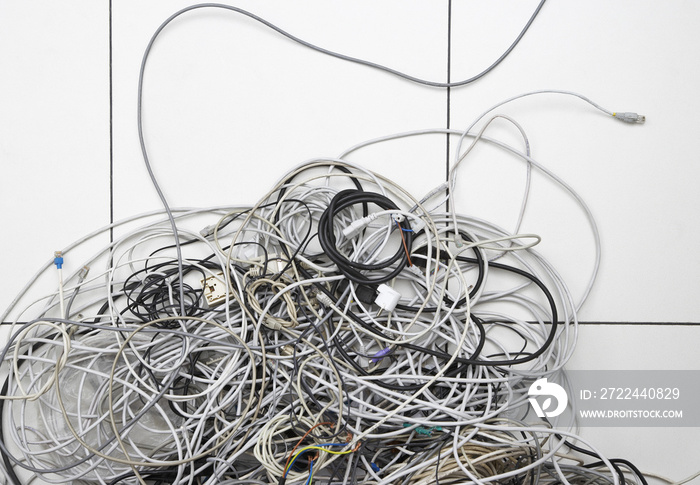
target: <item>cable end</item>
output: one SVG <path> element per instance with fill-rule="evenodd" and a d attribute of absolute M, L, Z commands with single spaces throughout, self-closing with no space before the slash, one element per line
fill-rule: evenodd
<path fill-rule="evenodd" d="M 376 298 L 374 303 L 380 307 L 383 310 L 390 312 L 394 310 L 400 299 L 401 295 L 398 291 L 395 290 L 391 287 L 385 284 L 381 284 L 378 288 L 378 294 Z"/>
<path fill-rule="evenodd" d="M 612 116 L 617 119 L 624 122 L 629 123 L 644 124 L 646 120 L 646 117 L 633 112 L 615 112 Z"/>
<path fill-rule="evenodd" d="M 329 308 L 333 305 L 333 301 L 332 300 L 329 296 L 322 292 L 317 292 L 316 297 L 317 301 L 322 305 L 327 308 Z"/>
<path fill-rule="evenodd" d="M 360 219 L 355 220 L 348 226 L 342 230 L 344 237 L 348 239 L 353 237 L 364 229 L 368 225 L 378 217 L 375 213 L 372 213 L 367 216 Z"/>
<path fill-rule="evenodd" d="M 416 234 L 423 230 L 425 226 L 425 224 L 421 219 L 417 219 L 412 222 L 411 227 L 414 233 Z"/>
<path fill-rule="evenodd" d="M 90 267 L 86 265 L 79 271 L 78 276 L 80 280 L 84 280 L 87 276 L 89 272 L 90 268 Z"/>
<path fill-rule="evenodd" d="M 420 278 L 424 278 L 426 276 L 425 275 L 415 264 L 411 266 L 406 266 L 406 269 L 412 273 L 416 276 Z"/>
<path fill-rule="evenodd" d="M 62 251 L 55 251 L 54 256 L 54 264 L 56 265 L 57 269 L 62 269 L 63 262 Z"/>
<path fill-rule="evenodd" d="M 200 230 L 200 235 L 205 239 L 214 234 L 214 231 L 216 226 L 214 225 L 209 225 Z"/>
<path fill-rule="evenodd" d="M 371 363 L 376 363 L 378 362 L 390 353 L 392 349 L 389 347 L 387 347 L 377 352 L 369 361 Z"/>

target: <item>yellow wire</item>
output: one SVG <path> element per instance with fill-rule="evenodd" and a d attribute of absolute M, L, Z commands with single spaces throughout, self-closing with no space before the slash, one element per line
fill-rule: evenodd
<path fill-rule="evenodd" d="M 305 452 L 309 450 L 318 450 L 323 451 L 330 454 L 340 455 L 349 454 L 354 452 L 354 450 L 342 451 L 335 451 L 319 446 L 311 445 L 301 449 L 301 450 L 294 455 L 290 461 L 290 463 L 285 470 L 286 474 L 290 469 L 292 464 L 298 456 Z"/>

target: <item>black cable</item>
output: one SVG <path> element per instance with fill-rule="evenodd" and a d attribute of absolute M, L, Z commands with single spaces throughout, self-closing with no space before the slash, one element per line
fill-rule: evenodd
<path fill-rule="evenodd" d="M 364 190 L 360 180 L 357 178 L 352 176 L 352 171 L 345 166 L 332 164 L 328 164 L 328 168 L 335 168 L 349 175 L 349 178 L 359 192 Z M 287 185 L 291 183 L 295 177 L 304 172 L 302 171 L 290 177 L 282 183 L 282 185 L 278 192 L 275 204 L 279 204 L 287 190 Z M 280 211 L 275 211 L 273 219 L 274 223 L 279 223 Z M 368 215 L 368 209 L 366 204 L 363 204 L 363 216 Z M 267 206 L 260 206 L 265 207 Z"/>
<path fill-rule="evenodd" d="M 642 485 L 648 485 L 645 477 L 637 467 L 629 461 L 621 458 L 613 458 L 608 460 L 612 465 L 618 475 L 620 485 L 625 485 L 626 481 L 623 473 L 617 464 L 621 464 L 629 469 L 639 478 Z M 575 451 L 598 459 L 600 461 L 583 465 L 586 468 L 595 468 L 606 465 L 605 463 L 598 454 L 575 445 L 564 439 L 566 446 Z M 558 439 L 562 439 L 562 435 L 556 435 Z"/>
<path fill-rule="evenodd" d="M 176 479 L 178 475 L 176 471 L 159 470 L 157 471 L 143 471 L 139 472 L 142 478 L 156 480 L 155 484 L 172 484 L 174 479 Z M 121 475 L 110 481 L 108 485 L 116 485 L 128 478 L 135 478 L 136 474 L 132 471 Z"/>
<path fill-rule="evenodd" d="M 325 253 L 338 267 L 340 272 L 353 282 L 362 285 L 376 285 L 387 282 L 397 276 L 409 262 L 408 257 L 411 251 L 414 233 L 407 231 L 402 234 L 405 239 L 406 248 L 400 246 L 394 255 L 378 263 L 363 263 L 356 261 L 352 261 L 339 251 L 336 245 L 336 239 L 334 229 L 333 220 L 342 210 L 357 204 L 371 203 L 387 210 L 399 210 L 398 206 L 388 198 L 380 194 L 349 189 L 337 192 L 319 219 L 318 228 L 319 241 Z M 366 276 L 362 272 L 387 270 L 396 263 L 396 265 L 388 274 L 372 277 Z M 397 223 L 398 230 L 404 229 L 401 223 Z"/>
<path fill-rule="evenodd" d="M 470 358 L 456 357 L 455 363 L 496 367 L 502 367 L 520 364 L 531 361 L 543 354 L 552 343 L 556 335 L 558 316 L 554 299 L 548 288 L 536 276 L 518 268 L 500 263 L 492 262 L 488 265 L 493 268 L 505 270 L 527 278 L 537 285 L 544 294 L 551 308 L 551 327 L 549 335 L 541 347 L 526 356 L 518 359 L 491 361 Z M 445 352 L 440 351 L 407 343 L 399 343 L 398 346 L 418 352 L 426 353 L 444 360 L 449 360 L 452 356 Z M 367 330 L 383 337 L 385 336 L 377 329 L 360 318 L 355 313 L 348 309 L 345 313 L 349 318 Z M 335 304 L 338 300 L 332 293 L 320 284 L 315 283 L 316 288 L 328 296 Z M 460 262 L 477 263 L 476 259 L 464 257 L 457 257 Z M 305 271 L 305 277 L 310 278 L 309 274 Z M 352 360 L 347 361 L 352 365 Z"/>
<path fill-rule="evenodd" d="M 510 366 L 525 363 L 534 360 L 545 352 L 553 342 L 555 337 L 558 324 L 558 315 L 555 302 L 551 293 L 544 283 L 540 280 L 536 276 L 518 268 L 500 263 L 490 262 L 489 267 L 508 271 L 526 278 L 533 282 L 544 294 L 550 306 L 551 312 L 551 328 L 547 338 L 540 348 L 529 354 L 528 356 L 517 359 L 492 361 L 485 361 L 465 359 L 457 357 L 457 361 L 464 363 L 471 363 L 476 365 L 495 366 Z M 459 256 L 456 259 L 461 262 L 476 263 L 477 259 Z M 421 350 L 422 348 L 409 344 L 402 344 L 404 347 L 415 350 Z"/>
<path fill-rule="evenodd" d="M 334 339 L 334 347 L 341 355 L 346 362 L 361 375 L 366 376 L 371 376 L 372 374 L 362 367 L 348 352 L 345 348 L 348 345 L 338 335 Z M 379 380 L 375 383 L 381 387 L 400 392 L 409 392 L 416 391 L 423 387 L 421 383 L 400 385 L 390 383 L 385 380 Z M 479 341 L 471 359 L 477 359 L 485 343 L 485 338 L 486 332 L 479 318 L 472 315 L 472 320 L 479 330 Z M 451 365 L 464 364 L 459 367 L 446 370 L 445 377 L 455 377 L 459 374 L 466 371 L 469 366 L 474 364 L 455 362 Z M 424 350 L 424 353 L 447 360 L 452 357 L 449 354 L 422 347 L 417 347 L 415 349 Z M 438 372 L 433 368 L 422 369 L 426 375 L 433 375 Z M 433 389 L 441 383 L 436 382 L 428 389 Z M 405 344 L 398 345 L 407 348 L 412 348 Z M 367 329 L 375 327 L 366 326 Z"/>
<path fill-rule="evenodd" d="M 469 298 L 475 297 L 484 282 L 485 274 L 485 262 L 484 257 L 478 245 L 474 245 L 471 249 L 474 253 L 475 257 L 475 261 L 478 269 L 477 278 L 472 287 L 469 293 Z M 457 233 L 465 240 L 471 243 L 476 242 L 466 231 L 458 230 Z M 416 250 L 414 254 L 427 257 L 427 246 L 422 246 Z M 426 267 L 426 261 L 421 258 L 416 258 L 415 262 L 416 266 Z M 463 306 L 466 302 L 466 296 L 457 301 L 456 306 Z M 446 294 L 444 298 L 445 303 L 451 306 L 453 302 Z M 433 249 L 432 256 L 434 259 L 437 255 L 437 249 Z M 457 260 L 461 262 L 465 262 L 465 257 L 458 257 Z M 424 309 L 424 311 L 435 311 L 438 309 Z M 454 231 L 447 231 L 446 234 L 454 234 Z M 447 257 L 442 260 L 447 262 Z"/>

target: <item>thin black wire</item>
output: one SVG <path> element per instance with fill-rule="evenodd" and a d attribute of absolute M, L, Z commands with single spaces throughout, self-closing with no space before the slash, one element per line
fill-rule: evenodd
<path fill-rule="evenodd" d="M 326 255 L 337 265 L 340 272 L 349 280 L 362 285 L 376 285 L 389 281 L 399 274 L 409 262 L 408 254 L 412 251 L 413 231 L 403 233 L 406 248 L 400 246 L 393 257 L 389 257 L 380 262 L 371 264 L 354 261 L 349 259 L 337 249 L 333 220 L 342 210 L 358 204 L 374 204 L 386 210 L 398 210 L 398 206 L 388 198 L 378 193 L 360 191 L 352 189 L 347 189 L 337 193 L 321 216 L 318 223 L 318 233 L 319 241 Z M 376 271 L 390 268 L 394 263 L 398 264 L 388 273 L 373 277 L 366 276 L 360 271 Z M 397 223 L 398 230 L 403 231 L 402 223 Z"/>

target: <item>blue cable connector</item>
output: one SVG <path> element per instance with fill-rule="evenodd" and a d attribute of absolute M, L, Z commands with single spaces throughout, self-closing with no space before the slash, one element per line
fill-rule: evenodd
<path fill-rule="evenodd" d="M 57 269 L 62 269 L 63 261 L 62 252 L 57 250 L 54 254 L 54 264 L 56 265 Z"/>

